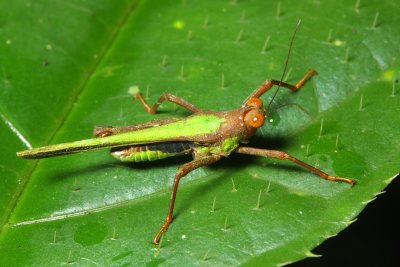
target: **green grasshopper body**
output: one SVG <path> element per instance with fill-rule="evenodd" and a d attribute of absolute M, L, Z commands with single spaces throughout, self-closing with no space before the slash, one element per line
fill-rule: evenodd
<path fill-rule="evenodd" d="M 135 162 L 156 160 L 168 157 L 185 154 L 192 154 L 193 160 L 181 166 L 175 177 L 167 218 L 152 242 L 157 244 L 161 236 L 168 228 L 172 221 L 175 201 L 180 179 L 193 170 L 216 162 L 223 157 L 228 157 L 232 152 L 289 160 L 300 165 L 327 180 L 344 182 L 354 185 L 356 181 L 349 179 L 330 175 L 282 151 L 262 149 L 243 146 L 259 127 L 263 126 L 267 113 L 262 106 L 261 96 L 275 85 L 287 88 L 294 92 L 300 89 L 308 78 L 315 74 L 315 70 L 310 70 L 295 86 L 276 80 L 267 80 L 248 97 L 239 109 L 221 112 L 207 111 L 201 109 L 181 98 L 170 94 L 163 95 L 153 107 L 149 106 L 140 93 L 136 92 L 135 96 L 142 102 L 147 111 L 154 114 L 159 106 L 164 101 L 171 101 L 193 112 L 191 116 L 182 119 L 172 118 L 155 120 L 137 125 L 117 127 L 103 126 L 95 127 L 94 132 L 95 138 L 68 143 L 54 145 L 17 152 L 18 157 L 34 159 L 68 154 L 106 147 L 111 148 L 111 154 L 119 160 Z"/>
<path fill-rule="evenodd" d="M 202 114 L 200 115 L 195 115 L 176 121 L 165 123 L 163 120 L 153 121 L 152 126 L 147 123 L 133 126 L 121 127 L 96 127 L 94 131 L 96 138 L 73 142 L 49 146 L 18 152 L 18 156 L 26 158 L 35 158 L 50 157 L 90 150 L 98 148 L 112 147 L 114 156 L 124 161 L 145 161 L 145 155 L 135 151 L 133 157 L 128 157 L 119 152 L 124 151 L 127 146 L 167 142 L 191 141 L 194 142 L 203 140 L 207 142 L 211 142 L 213 138 L 213 134 L 217 134 L 223 120 L 220 116 L 211 114 Z M 148 160 L 156 160 L 157 157 L 148 154 Z M 160 158 L 168 156 L 174 156 L 163 153 Z M 142 159 L 139 160 L 138 155 L 142 155 Z"/>

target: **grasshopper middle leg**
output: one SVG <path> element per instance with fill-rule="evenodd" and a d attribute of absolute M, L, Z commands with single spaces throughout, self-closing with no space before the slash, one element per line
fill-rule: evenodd
<path fill-rule="evenodd" d="M 161 96 L 156 103 L 152 106 L 149 105 L 140 92 L 139 92 L 135 94 L 135 98 L 139 99 L 144 106 L 147 112 L 154 114 L 156 113 L 158 108 L 161 104 L 161 103 L 165 101 L 169 101 L 181 106 L 195 113 L 201 111 L 201 109 L 184 99 L 174 95 L 168 93 Z"/>
<path fill-rule="evenodd" d="M 202 158 L 196 159 L 183 165 L 179 168 L 174 180 L 174 183 L 167 217 L 164 223 L 154 238 L 153 243 L 158 244 L 162 234 L 166 232 L 173 219 L 173 213 L 175 201 L 180 179 L 185 176 L 190 172 L 200 167 L 212 164 L 219 160 L 222 157 L 218 155 L 212 155 Z"/>

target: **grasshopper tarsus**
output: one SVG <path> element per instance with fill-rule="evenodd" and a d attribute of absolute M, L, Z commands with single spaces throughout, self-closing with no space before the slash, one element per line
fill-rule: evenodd
<path fill-rule="evenodd" d="M 344 182 L 350 184 L 353 188 L 357 183 L 357 181 L 349 178 L 345 178 L 341 177 L 328 175 L 328 176 L 327 180 L 331 181 Z"/>
<path fill-rule="evenodd" d="M 169 226 L 172 222 L 172 217 L 167 217 L 167 218 L 163 225 L 157 233 L 153 240 L 153 244 L 158 245 L 159 245 L 160 240 L 163 234 L 167 231 Z"/>
<path fill-rule="evenodd" d="M 104 126 L 97 126 L 94 128 L 93 135 L 95 137 L 105 137 L 114 134 L 113 130 L 111 129 L 114 127 Z"/>
<path fill-rule="evenodd" d="M 310 69 L 302 79 L 296 83 L 295 88 L 296 86 L 296 90 L 294 91 L 297 91 L 304 85 L 306 81 L 314 75 L 318 74 L 316 70 L 314 69 Z"/>

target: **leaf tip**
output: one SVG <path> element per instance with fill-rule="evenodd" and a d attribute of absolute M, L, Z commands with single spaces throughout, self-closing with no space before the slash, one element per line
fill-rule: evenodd
<path fill-rule="evenodd" d="M 360 202 L 365 205 L 366 205 L 375 200 L 377 197 L 374 197 L 365 201 Z"/>
<path fill-rule="evenodd" d="M 348 226 L 355 222 L 356 220 L 357 222 L 357 218 L 354 218 L 354 219 L 343 223 L 347 226 Z"/>
<path fill-rule="evenodd" d="M 397 173 L 397 174 L 390 178 L 385 180 L 386 181 L 384 181 L 386 185 L 390 184 L 397 176 L 399 176 L 400 173 Z"/>
<path fill-rule="evenodd" d="M 306 257 L 313 258 L 321 257 L 323 255 L 317 254 L 312 253 L 314 252 L 308 251 L 305 253 Z"/>

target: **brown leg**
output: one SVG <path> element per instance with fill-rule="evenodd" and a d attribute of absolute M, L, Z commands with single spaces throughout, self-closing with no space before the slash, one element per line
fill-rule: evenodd
<path fill-rule="evenodd" d="M 211 164 L 219 160 L 222 157 L 218 155 L 213 155 L 202 158 L 196 159 L 183 165 L 179 168 L 174 180 L 173 190 L 172 193 L 167 217 L 164 223 L 154 238 L 153 243 L 158 244 L 162 234 L 166 232 L 173 219 L 173 213 L 176 196 L 180 179 L 185 176 L 194 169 Z"/>
<path fill-rule="evenodd" d="M 301 166 L 318 175 L 322 178 L 331 181 L 339 181 L 348 183 L 354 186 L 356 183 L 356 181 L 351 179 L 328 175 L 328 174 L 302 161 L 292 156 L 285 152 L 276 150 L 270 150 L 262 149 L 247 147 L 240 147 L 234 152 L 245 154 L 275 158 L 283 160 L 289 160 Z"/>
<path fill-rule="evenodd" d="M 307 72 L 305 76 L 294 85 L 289 84 L 278 80 L 268 80 L 266 81 L 259 87 L 248 97 L 244 103 L 245 103 L 251 98 L 258 98 L 268 91 L 268 90 L 272 88 L 273 85 L 275 85 L 290 89 L 293 93 L 299 90 L 311 76 L 317 74 L 317 72 L 313 69 L 312 69 Z"/>
<path fill-rule="evenodd" d="M 201 111 L 201 109 L 195 106 L 189 102 L 177 96 L 168 93 L 161 96 L 157 102 L 151 107 L 145 100 L 140 92 L 139 92 L 135 94 L 135 98 L 139 99 L 144 106 L 147 112 L 152 113 L 150 114 L 155 114 L 157 110 L 161 103 L 165 101 L 169 101 L 179 105 L 195 113 Z"/>

